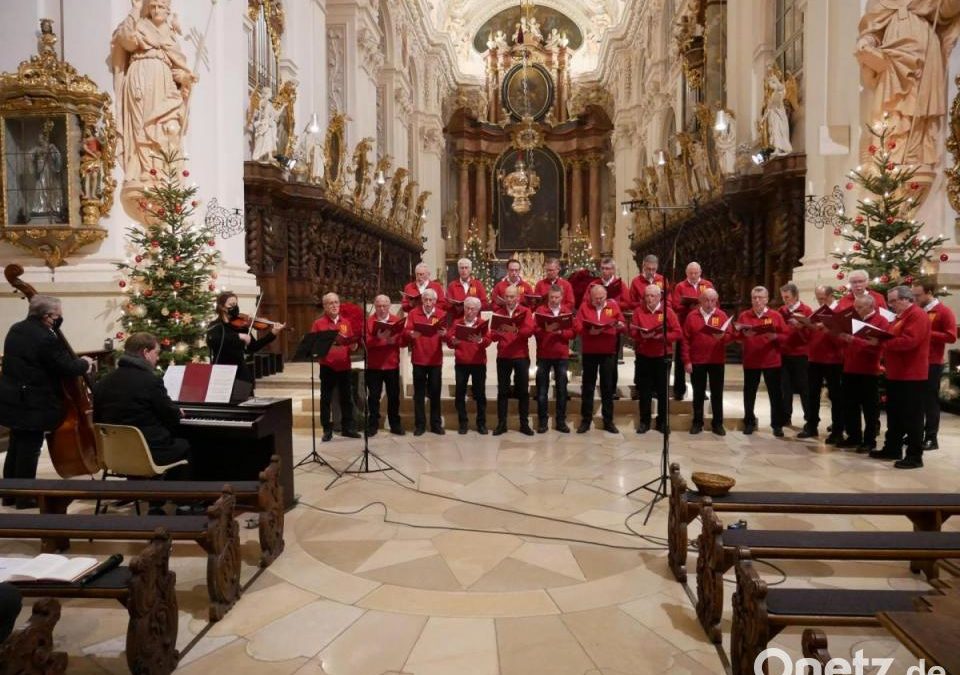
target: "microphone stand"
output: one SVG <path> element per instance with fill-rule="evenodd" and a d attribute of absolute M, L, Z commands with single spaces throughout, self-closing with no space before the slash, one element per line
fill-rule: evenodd
<path fill-rule="evenodd" d="M 351 461 L 349 465 L 332 479 L 324 490 L 328 490 L 346 474 L 362 474 L 378 472 L 394 471 L 411 483 L 416 482 L 369 448 L 369 423 L 368 419 L 369 411 L 368 397 L 364 391 L 363 397 L 363 447 L 361 453 Z M 367 315 L 366 290 L 364 286 L 362 297 L 362 312 L 363 318 L 361 330 L 361 344 L 363 348 L 363 369 L 364 375 L 368 370 L 367 330 L 369 316 Z M 373 457 L 377 464 L 376 468 L 370 468 L 370 457 Z M 366 387 L 366 380 L 364 376 L 364 390 Z M 358 464 L 357 468 L 353 467 Z"/>
<path fill-rule="evenodd" d="M 663 393 L 664 411 L 658 410 L 658 417 L 662 416 L 663 422 L 661 459 L 659 476 L 627 492 L 626 497 L 638 491 L 645 490 L 653 494 L 643 524 L 646 525 L 650 518 L 657 502 L 668 497 L 670 437 L 671 432 L 670 417 L 669 374 L 673 356 L 668 339 L 668 307 L 665 290 L 662 301 L 664 308 L 663 339 L 665 376 Z M 661 214 L 662 231 L 665 239 L 667 234 L 667 212 L 674 211 L 697 210 L 698 204 L 695 199 L 691 205 L 681 206 L 661 206 L 651 205 L 643 200 L 636 200 L 621 203 L 631 212 L 640 211 L 657 212 Z M 680 224 L 672 243 L 671 269 L 669 279 L 676 279 L 677 267 L 677 250 L 680 237 L 686 225 L 686 221 Z"/>

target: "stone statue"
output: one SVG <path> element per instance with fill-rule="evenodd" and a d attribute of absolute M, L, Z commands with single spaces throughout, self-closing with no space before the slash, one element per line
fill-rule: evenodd
<path fill-rule="evenodd" d="M 486 246 L 489 257 L 492 259 L 496 259 L 497 243 L 497 233 L 492 223 L 488 223 L 487 228 Z"/>
<path fill-rule="evenodd" d="M 722 129 L 713 128 L 714 141 L 717 157 L 717 164 L 722 175 L 727 177 L 736 173 L 736 151 L 737 141 L 735 120 L 728 118 L 727 123 Z"/>
<path fill-rule="evenodd" d="M 31 215 L 49 217 L 52 224 L 62 215 L 64 204 L 64 193 L 62 185 L 63 160 L 61 152 L 51 140 L 54 124 L 53 120 L 46 120 L 43 124 L 36 146 L 30 150 L 30 158 L 34 190 L 30 209 Z"/>
<path fill-rule="evenodd" d="M 855 55 L 860 63 L 863 82 L 866 88 L 873 91 L 870 110 L 871 122 L 880 121 L 886 112 L 888 128 L 887 142 L 896 141 L 896 147 L 892 155 L 897 163 L 926 165 L 931 168 L 939 163 L 940 153 L 938 146 L 941 125 L 946 113 L 946 63 L 960 33 L 960 0 L 868 0 L 859 25 L 859 35 Z"/>
<path fill-rule="evenodd" d="M 81 143 L 81 161 L 80 165 L 81 179 L 81 197 L 89 200 L 98 200 L 102 195 L 103 166 L 102 161 L 102 145 L 95 135 L 93 127 L 87 125 L 83 131 L 83 139 Z"/>
<path fill-rule="evenodd" d="M 569 257 L 570 241 L 570 229 L 568 223 L 564 223 L 560 231 L 560 247 L 561 257 L 565 258 Z"/>
<path fill-rule="evenodd" d="M 324 163 L 324 157 L 323 140 L 320 132 L 312 132 L 308 129 L 302 134 L 299 147 L 298 154 L 306 166 L 306 174 L 307 180 L 311 183 L 319 183 L 323 181 Z"/>
<path fill-rule="evenodd" d="M 260 90 L 259 99 L 259 104 L 254 115 L 252 125 L 253 137 L 252 160 L 259 162 L 272 162 L 277 153 L 278 137 L 278 126 L 280 117 L 286 105 L 276 108 L 271 100 L 271 90 L 267 85 Z"/>
<path fill-rule="evenodd" d="M 191 89 L 198 79 L 188 66 L 186 58 L 178 45 L 179 26 L 171 12 L 171 0 L 131 0 L 131 11 L 113 33 L 111 56 L 122 143 L 122 153 L 125 182 L 136 189 L 151 181 L 150 169 L 159 168 L 162 163 L 158 156 L 162 152 L 182 156 L 182 141 L 188 126 L 188 102 Z"/>
<path fill-rule="evenodd" d="M 783 81 L 778 77 L 777 73 L 771 70 L 764 81 L 765 95 L 764 106 L 760 121 L 766 146 L 773 148 L 772 156 L 779 156 L 790 154 L 793 150 L 790 138 L 790 130 L 786 107 L 787 95 L 787 89 Z"/>

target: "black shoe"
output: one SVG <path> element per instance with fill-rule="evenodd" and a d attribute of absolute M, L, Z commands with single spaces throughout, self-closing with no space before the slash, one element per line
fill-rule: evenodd
<path fill-rule="evenodd" d="M 431 430 L 430 428 L 431 433 L 438 435 L 445 435 L 445 430 L 443 426 L 431 426 Z"/>
<path fill-rule="evenodd" d="M 825 439 L 825 444 L 832 445 L 836 446 L 844 440 L 841 434 L 835 434 L 831 432 Z"/>
<path fill-rule="evenodd" d="M 15 509 L 20 510 L 33 509 L 38 508 L 38 503 L 37 499 L 29 498 L 18 498 L 15 502 Z"/>
<path fill-rule="evenodd" d="M 397 426 L 399 427 L 391 427 L 390 429 L 390 433 L 394 435 L 397 435 L 402 436 L 406 434 L 405 430 L 401 427 Z"/>
<path fill-rule="evenodd" d="M 650 423 L 645 421 L 641 421 L 636 429 L 636 434 L 644 434 L 648 432 L 650 428 Z"/>
<path fill-rule="evenodd" d="M 679 394 L 675 392 L 673 396 L 674 401 L 683 401 L 684 397 L 684 393 L 679 393 Z"/>
<path fill-rule="evenodd" d="M 547 433 L 548 429 L 548 424 L 546 420 L 541 420 L 538 425 L 536 430 L 538 434 L 542 434 Z"/>
<path fill-rule="evenodd" d="M 605 421 L 602 425 L 603 430 L 610 433 L 617 434 L 619 433 L 619 431 L 615 424 L 611 421 Z"/>
<path fill-rule="evenodd" d="M 367 438 L 371 438 L 377 435 L 379 429 L 375 427 L 371 427 L 367 429 Z"/>
<path fill-rule="evenodd" d="M 344 430 L 341 435 L 344 437 L 355 439 L 358 439 L 362 436 L 354 430 Z"/>
<path fill-rule="evenodd" d="M 522 424 L 519 429 L 522 434 L 529 436 L 533 436 L 534 432 L 532 428 L 527 424 Z"/>
<path fill-rule="evenodd" d="M 889 461 L 901 461 L 901 455 L 899 451 L 895 451 L 891 452 L 885 449 L 878 451 L 874 450 L 869 453 L 870 459 L 875 459 Z"/>
<path fill-rule="evenodd" d="M 570 429 L 568 425 L 564 422 L 557 422 L 555 425 L 555 430 L 561 433 L 570 433 Z"/>
<path fill-rule="evenodd" d="M 784 437 L 784 435 L 783 428 L 779 426 L 775 426 L 771 428 L 774 436 L 780 438 Z"/>
<path fill-rule="evenodd" d="M 662 433 L 664 433 L 664 425 L 663 421 L 659 418 L 658 417 L 654 425 L 655 432 L 656 431 Z"/>
<path fill-rule="evenodd" d="M 818 438 L 819 435 L 817 430 L 811 430 L 807 428 L 803 428 L 796 436 L 796 438 L 799 439 Z"/>
<path fill-rule="evenodd" d="M 743 432 L 745 435 L 749 435 L 753 434 L 756 430 L 756 421 L 745 421 L 744 424 Z"/>
<path fill-rule="evenodd" d="M 928 436 L 925 440 L 922 447 L 925 452 L 939 449 L 937 437 L 934 435 L 932 436 Z"/>
<path fill-rule="evenodd" d="M 725 427 L 721 424 L 715 424 L 711 426 L 711 432 L 719 436 L 725 436 L 726 432 Z"/>
<path fill-rule="evenodd" d="M 499 423 L 498 424 L 492 433 L 495 437 L 506 433 L 507 429 L 505 424 Z"/>
<path fill-rule="evenodd" d="M 333 436 L 333 431 L 328 429 L 329 430 L 324 430 L 322 437 L 322 442 L 328 442 L 332 440 Z"/>
<path fill-rule="evenodd" d="M 908 457 L 894 462 L 894 467 L 898 469 L 914 469 L 923 467 L 923 462 L 921 458 Z"/>
<path fill-rule="evenodd" d="M 463 422 L 462 421 L 459 425 L 458 430 L 458 434 L 462 435 L 466 435 L 468 431 L 468 427 L 467 423 Z"/>
<path fill-rule="evenodd" d="M 856 449 L 856 453 L 861 454 L 868 454 L 876 449 L 876 444 L 861 444 Z"/>
<path fill-rule="evenodd" d="M 487 435 L 488 431 L 487 427 L 485 423 L 478 423 L 477 426 L 477 433 L 480 435 Z"/>
<path fill-rule="evenodd" d="M 848 438 L 835 443 L 835 447 L 842 449 L 854 449 L 862 445 L 862 440 L 856 439 Z"/>
<path fill-rule="evenodd" d="M 416 427 L 414 431 L 414 436 L 421 436 L 425 434 L 425 429 L 422 427 Z"/>
<path fill-rule="evenodd" d="M 590 430 L 591 424 L 591 420 L 583 420 L 578 426 L 576 430 L 577 434 L 583 434 Z"/>
<path fill-rule="evenodd" d="M 693 422 L 689 431 L 690 435 L 695 435 L 699 434 L 703 432 L 703 422 Z"/>

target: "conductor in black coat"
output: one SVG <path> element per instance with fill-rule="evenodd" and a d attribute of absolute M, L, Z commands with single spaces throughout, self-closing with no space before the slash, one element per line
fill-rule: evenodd
<path fill-rule="evenodd" d="M 182 413 L 178 406 L 169 398 L 162 379 L 156 374 L 156 366 L 160 351 L 159 343 L 153 334 L 143 332 L 130 335 L 124 345 L 124 354 L 118 359 L 117 368 L 102 378 L 94 388 L 94 421 L 100 423 L 135 426 L 142 432 L 155 464 L 164 465 L 189 458 L 190 449 L 189 442 L 176 436 Z M 173 479 L 188 479 L 190 475 L 189 466 L 182 465 L 167 472 L 166 477 Z"/>
<path fill-rule="evenodd" d="M 45 432 L 55 430 L 63 420 L 64 410 L 61 382 L 65 378 L 80 376 L 96 368 L 95 362 L 88 357 L 74 358 L 56 332 L 63 320 L 61 301 L 51 296 L 35 295 L 30 300 L 27 318 L 11 326 L 4 343 L 3 368 L 0 377 L 0 424 L 11 429 L 9 448 L 4 463 L 3 478 L 35 478 L 37 466 Z M 32 506 L 31 501 L 24 499 L 17 502 L 18 507 L 25 508 Z M 4 498 L 3 505 L 11 505 L 11 501 Z"/>
<path fill-rule="evenodd" d="M 232 326 L 230 322 L 239 316 L 238 298 L 233 292 L 226 291 L 217 296 L 216 306 L 217 316 L 208 329 L 206 338 L 211 364 L 237 365 L 236 379 L 252 383 L 254 382 L 254 374 L 246 363 L 246 355 L 254 353 L 273 341 L 284 328 L 284 324 L 275 324 L 268 333 L 257 339 L 253 338 L 248 328 L 239 329 Z"/>

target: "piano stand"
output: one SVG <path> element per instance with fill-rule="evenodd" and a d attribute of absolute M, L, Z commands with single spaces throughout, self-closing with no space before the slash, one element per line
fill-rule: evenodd
<path fill-rule="evenodd" d="M 329 467 L 335 474 L 334 482 L 341 477 L 342 473 L 337 471 L 317 450 L 316 433 L 316 410 L 315 387 L 315 369 L 314 371 L 315 358 L 310 358 L 311 370 L 310 384 L 311 402 L 311 430 L 312 448 L 310 453 L 305 456 L 294 465 L 295 469 L 305 464 L 314 463 Z"/>

